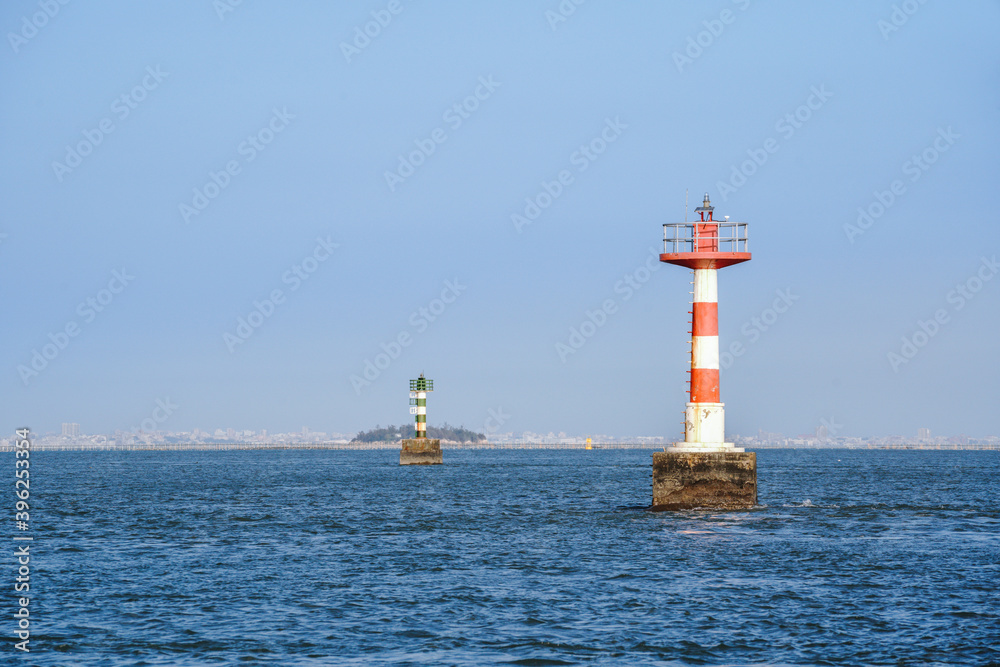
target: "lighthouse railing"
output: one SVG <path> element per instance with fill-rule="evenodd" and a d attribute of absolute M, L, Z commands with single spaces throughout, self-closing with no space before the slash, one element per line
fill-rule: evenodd
<path fill-rule="evenodd" d="M 664 254 L 693 253 L 696 248 L 705 247 L 707 241 L 717 241 L 717 245 L 713 243 L 712 247 L 717 247 L 717 252 L 749 252 L 748 223 L 738 222 L 706 222 L 697 221 L 685 223 L 664 223 Z"/>

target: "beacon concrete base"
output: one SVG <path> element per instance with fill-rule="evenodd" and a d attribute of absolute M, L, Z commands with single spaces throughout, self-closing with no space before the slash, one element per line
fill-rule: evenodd
<path fill-rule="evenodd" d="M 400 453 L 400 465 L 429 464 L 442 464 L 443 459 L 439 439 L 416 438 L 402 440 L 402 447 Z"/>
<path fill-rule="evenodd" d="M 665 451 L 653 453 L 653 502 L 650 509 L 654 511 L 682 510 L 699 508 L 712 509 L 748 509 L 757 505 L 756 454 L 752 452 L 702 452 L 698 453 Z"/>

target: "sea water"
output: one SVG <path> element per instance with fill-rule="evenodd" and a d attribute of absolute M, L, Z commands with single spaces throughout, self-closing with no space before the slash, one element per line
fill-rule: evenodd
<path fill-rule="evenodd" d="M 32 630 L 30 655 L 14 651 L 14 612 L 8 613 L 4 664 L 61 665 L 155 665 L 252 664 L 298 665 L 843 664 L 993 664 L 1000 660 L 1000 513 L 997 502 L 1000 453 L 952 451 L 763 450 L 758 453 L 759 507 L 750 511 L 651 513 L 651 450 L 445 450 L 441 466 L 399 466 L 397 451 L 32 452 Z"/>

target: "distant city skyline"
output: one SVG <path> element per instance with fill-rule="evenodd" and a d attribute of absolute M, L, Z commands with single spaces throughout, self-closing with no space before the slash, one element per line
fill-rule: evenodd
<path fill-rule="evenodd" d="M 189 431 L 156 430 L 152 431 L 135 430 L 131 431 L 116 430 L 106 433 L 82 431 L 78 423 L 62 423 L 61 433 L 62 437 L 80 437 L 126 435 L 140 438 L 144 436 L 157 435 L 173 438 L 187 435 L 231 442 L 238 442 L 245 438 L 264 440 L 270 438 L 276 441 L 301 439 L 317 441 L 328 440 L 349 440 L 359 433 L 335 430 L 318 430 L 307 426 L 285 433 L 264 429 L 258 430 L 229 427 L 210 429 L 195 428 Z M 930 430 L 922 427 L 915 429 L 914 436 L 903 433 L 882 436 L 838 434 L 835 424 L 818 426 L 814 432 L 789 435 L 779 432 L 759 429 L 756 435 L 732 434 L 740 438 L 755 437 L 764 440 L 799 439 L 811 438 L 819 440 L 901 438 L 911 438 L 916 441 L 925 440 L 945 440 L 970 437 L 963 433 L 932 436 Z M 519 432 L 508 431 L 500 432 L 489 428 L 481 430 L 470 428 L 474 432 L 505 439 L 543 439 L 548 437 L 554 441 L 563 439 L 582 440 L 594 438 L 604 441 L 636 439 L 659 439 L 666 443 L 672 442 L 670 437 L 646 434 L 633 434 L 611 435 L 603 433 L 569 433 L 562 430 L 537 433 L 531 431 Z M 408 421 L 397 424 L 385 424 L 380 426 L 413 426 Z M 978 439 L 1000 438 L 1000 435 L 990 434 Z M 52 436 L 56 432 L 42 433 L 35 435 Z"/>

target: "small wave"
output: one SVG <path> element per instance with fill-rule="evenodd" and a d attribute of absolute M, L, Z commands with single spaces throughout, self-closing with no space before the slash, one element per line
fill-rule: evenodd
<path fill-rule="evenodd" d="M 275 517 L 269 514 L 265 514 L 265 515 L 257 517 L 251 516 L 247 516 L 233 515 L 229 517 L 229 521 L 246 522 L 250 522 L 270 520 L 274 519 Z"/>

